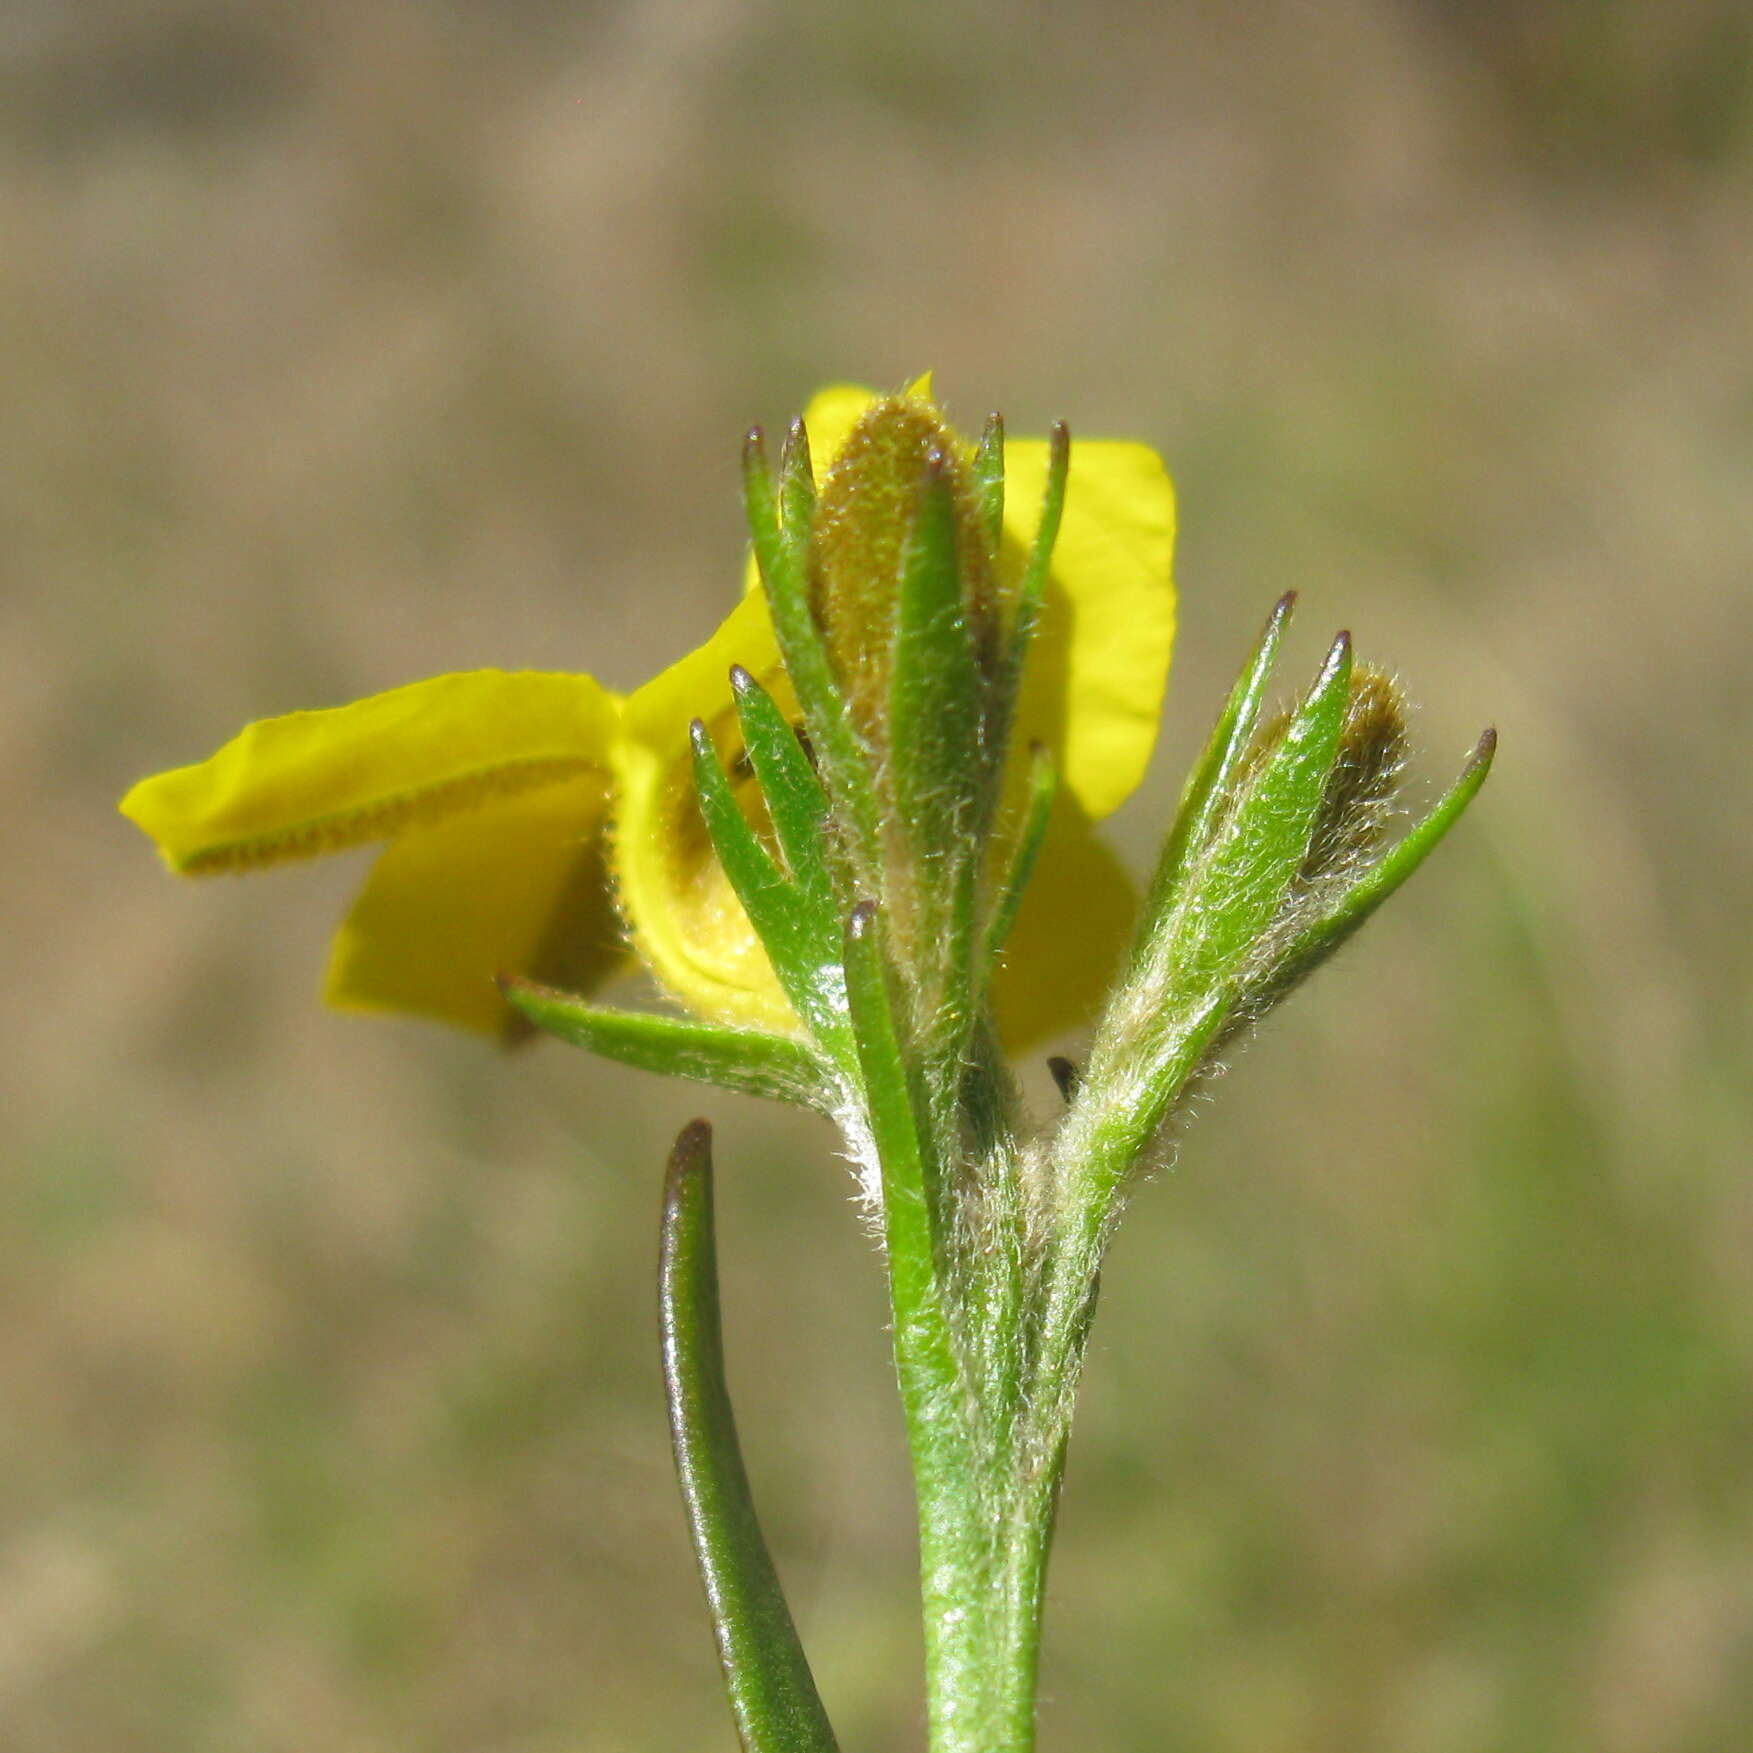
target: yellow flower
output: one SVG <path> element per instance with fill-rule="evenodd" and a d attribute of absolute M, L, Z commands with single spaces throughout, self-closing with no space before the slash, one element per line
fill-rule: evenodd
<path fill-rule="evenodd" d="M 694 802 L 687 725 L 706 722 L 734 774 L 740 752 L 728 670 L 739 664 L 791 705 L 763 595 L 750 590 L 708 642 L 624 699 L 584 675 L 483 671 L 440 676 L 336 709 L 295 713 L 253 724 L 206 761 L 142 780 L 120 804 L 179 874 L 231 871 L 387 841 L 333 945 L 325 995 L 341 1008 L 407 1011 L 502 1035 L 520 1027 L 495 985 L 499 973 L 517 973 L 582 994 L 602 984 L 625 962 L 623 922 L 652 974 L 675 999 L 701 1018 L 795 1033 L 799 1026 L 712 852 Z M 1058 760 L 1064 786 L 995 991 L 1006 1038 L 1024 1042 L 1076 1021 L 1100 995 L 1131 918 L 1130 885 L 1088 825 L 1117 806 L 1139 782 L 1152 749 L 1174 629 L 1172 488 L 1156 454 L 1138 444 L 1089 442 L 1077 445 L 1044 610 L 1018 712 L 1016 748 L 1042 741 Z M 1014 440 L 1006 447 L 1006 539 L 1024 546 L 1032 534 L 1048 467 L 1045 441 Z M 874 396 L 860 387 L 823 390 L 805 414 L 820 475 Z"/>

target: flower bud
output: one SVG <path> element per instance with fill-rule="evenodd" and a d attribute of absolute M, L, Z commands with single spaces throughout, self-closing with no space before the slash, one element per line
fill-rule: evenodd
<path fill-rule="evenodd" d="M 927 401 L 898 395 L 876 402 L 855 425 L 822 485 L 815 512 L 811 604 L 854 720 L 867 746 L 880 755 L 890 751 L 900 613 L 910 573 L 931 572 L 923 586 L 934 594 L 937 613 L 929 632 L 938 666 L 971 667 L 978 684 L 996 676 L 1001 633 L 995 601 L 994 567 L 959 441 Z"/>
<path fill-rule="evenodd" d="M 1311 890 L 1345 880 L 1380 849 L 1392 812 L 1408 748 L 1404 698 L 1392 677 L 1378 668 L 1360 664 L 1352 672 L 1336 757 L 1312 825 L 1308 849 L 1285 907 L 1296 908 Z M 1245 784 L 1285 734 L 1292 715 L 1285 712 L 1257 736 L 1242 776 Z"/>

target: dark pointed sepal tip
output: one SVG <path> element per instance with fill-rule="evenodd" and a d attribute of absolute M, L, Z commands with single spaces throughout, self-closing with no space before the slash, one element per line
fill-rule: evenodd
<path fill-rule="evenodd" d="M 1352 659 L 1352 636 L 1349 630 L 1342 629 L 1336 635 L 1327 653 L 1315 683 L 1316 692 L 1330 683 L 1342 667 L 1348 667 Z"/>
<path fill-rule="evenodd" d="M 1047 1066 L 1063 1099 L 1068 1102 L 1075 1098 L 1081 1083 L 1081 1074 L 1075 1063 L 1067 1057 L 1054 1055 L 1047 1059 Z"/>
<path fill-rule="evenodd" d="M 691 746 L 696 754 L 703 757 L 716 755 L 716 746 L 703 719 L 696 717 L 689 722 L 689 737 Z"/>
<path fill-rule="evenodd" d="M 1283 629 L 1294 613 L 1298 600 L 1298 594 L 1295 589 L 1285 591 L 1275 603 L 1267 618 L 1267 630 Z"/>
<path fill-rule="evenodd" d="M 681 1130 L 669 1155 L 666 1174 L 666 1195 L 672 1199 L 683 1183 L 703 1174 L 710 1174 L 712 1129 L 711 1122 L 697 1117 Z"/>
<path fill-rule="evenodd" d="M 1069 425 L 1062 419 L 1056 419 L 1050 425 L 1048 437 L 1050 471 L 1063 469 L 1068 463 L 1071 440 Z"/>
<path fill-rule="evenodd" d="M 788 463 L 795 459 L 808 458 L 810 450 L 810 444 L 807 425 L 802 414 L 792 417 L 788 425 L 782 447 L 782 461 Z"/>
<path fill-rule="evenodd" d="M 871 899 L 863 899 L 854 904 L 848 916 L 847 925 L 848 934 L 855 941 L 863 941 L 873 933 L 877 926 L 879 911 L 877 903 Z"/>
<path fill-rule="evenodd" d="M 1003 415 L 995 409 L 987 415 L 982 427 L 981 442 L 985 444 L 997 441 L 1001 442 L 1004 435 L 1004 422 Z"/>
<path fill-rule="evenodd" d="M 1467 760 L 1464 771 L 1469 775 L 1478 770 L 1489 769 L 1495 757 L 1498 745 L 1498 732 L 1494 726 L 1485 729 Z"/>
<path fill-rule="evenodd" d="M 757 686 L 755 679 L 745 667 L 738 663 L 729 667 L 729 681 L 734 692 L 739 695 L 746 694 Z"/>
<path fill-rule="evenodd" d="M 742 457 L 745 469 L 766 471 L 766 445 L 764 431 L 758 423 L 748 428 L 742 443 Z"/>

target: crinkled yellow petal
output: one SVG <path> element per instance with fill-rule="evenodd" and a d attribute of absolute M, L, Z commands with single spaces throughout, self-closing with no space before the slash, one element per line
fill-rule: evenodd
<path fill-rule="evenodd" d="M 134 786 L 119 808 L 155 841 L 170 868 L 183 873 L 248 869 L 277 861 L 322 854 L 432 824 L 481 805 L 604 771 L 619 709 L 616 699 L 587 676 L 490 670 L 440 676 L 334 709 L 298 712 L 252 724 L 205 762 L 152 776 Z"/>
<path fill-rule="evenodd" d="M 1056 801 L 1030 886 L 1026 891 L 993 987 L 993 1002 L 1003 1043 L 1014 1054 L 1090 1021 L 1102 1001 L 1131 935 L 1136 905 L 1134 886 L 1118 859 L 1097 836 L 1075 798 L 1062 792 Z"/>
<path fill-rule="evenodd" d="M 607 774 L 596 772 L 498 799 L 452 819 L 403 833 L 381 854 L 332 946 L 326 990 L 328 1001 L 342 1008 L 412 1013 L 507 1037 L 522 1033 L 520 1019 L 502 999 L 494 979 L 501 973 L 522 974 L 581 994 L 598 985 L 627 959 L 608 881 L 603 834 L 609 800 Z"/>
<path fill-rule="evenodd" d="M 733 777 L 739 776 L 741 747 L 728 672 L 739 663 L 789 702 L 764 596 L 746 596 L 706 644 L 640 688 L 625 703 L 615 757 L 618 803 L 611 856 L 621 908 L 640 954 L 659 982 L 691 1012 L 711 1020 L 794 1033 L 799 1026 L 762 946 L 717 861 L 699 814 L 692 776 L 689 725 L 697 717 L 708 725 Z M 745 778 L 742 789 L 754 810 L 754 787 Z"/>
<path fill-rule="evenodd" d="M 1146 446 L 1123 442 L 1073 442 L 1066 498 L 1042 619 L 1031 649 L 1018 716 L 1016 747 L 1041 740 L 1056 756 L 1064 785 L 1095 819 L 1111 813 L 1140 782 L 1154 746 L 1175 631 L 1175 594 L 1171 575 L 1176 516 L 1173 488 L 1161 459 Z M 1005 526 L 1009 545 L 1024 552 L 1036 529 L 1047 470 L 1047 445 L 1041 440 L 1013 440 L 1006 445 Z"/>

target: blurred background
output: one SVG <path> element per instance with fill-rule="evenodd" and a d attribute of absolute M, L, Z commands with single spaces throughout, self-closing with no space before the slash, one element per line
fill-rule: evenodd
<path fill-rule="evenodd" d="M 630 687 L 714 626 L 738 582 L 737 439 L 835 377 L 893 385 L 930 366 L 954 415 L 1150 440 L 1182 489 L 1182 636 L 1158 766 L 1114 829 L 1141 867 L 1231 673 L 1276 593 L 1303 592 L 1297 669 L 1343 624 L 1413 691 L 1430 787 L 1495 720 L 1503 758 L 1475 816 L 1374 929 L 1235 1065 L 1169 1175 L 1138 1199 L 1108 1272 L 1052 1579 L 1042 1747 L 1148 1753 L 1716 1753 L 1753 1743 L 1753 1352 L 1748 580 L 1753 574 L 1753 14 L 1734 0 L 1387 0 L 1045 7 L 503 0 L 10 0 L 0 11 L 0 917 L 0 1738 L 15 1752 L 653 1753 L 732 1742 L 673 1485 L 655 1363 L 652 1274 L 660 1159 L 694 1112 L 717 1117 L 729 1345 L 756 1491 L 844 1746 L 879 1753 L 922 1745 L 910 1506 L 877 1275 L 823 1129 L 540 1047 L 508 1056 L 434 1028 L 327 1014 L 313 996 L 359 860 L 186 886 L 167 879 L 113 801 L 140 774 L 203 756 L 247 719 L 477 665 L 583 668 Z"/>

